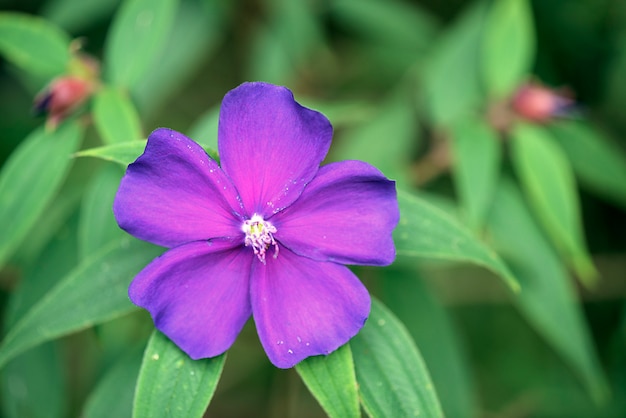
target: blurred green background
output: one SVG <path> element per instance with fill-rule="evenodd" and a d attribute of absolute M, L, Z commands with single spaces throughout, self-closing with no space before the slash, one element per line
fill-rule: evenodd
<path fill-rule="evenodd" d="M 425 0 L 346 0 L 270 1 L 180 0 L 170 29 L 158 43 L 159 52 L 141 78 L 123 87 L 140 118 L 143 135 L 162 125 L 183 132 L 202 144 L 215 148 L 219 103 L 224 94 L 244 81 L 261 80 L 288 86 L 300 103 L 320 110 L 332 121 L 336 134 L 329 159 L 362 159 L 373 163 L 405 189 L 458 218 L 502 256 L 532 296 L 533 282 L 523 277 L 547 279 L 555 268 L 580 299 L 558 336 L 560 306 L 551 311 L 551 300 L 570 294 L 551 286 L 541 298 L 519 302 L 493 274 L 477 266 L 401 258 L 387 269 L 354 269 L 372 291 L 404 322 L 423 354 L 447 417 L 626 417 L 626 162 L 626 2 L 622 0 L 563 0 L 519 2 L 530 12 L 520 18 L 518 10 L 492 19 L 497 1 Z M 130 382 L 122 406 L 130 402 L 142 348 L 153 326 L 144 311 L 60 339 L 9 363 L 2 372 L 2 415 L 9 417 L 93 416 L 93 392 L 110 373 L 117 373 L 113 382 Z M 82 258 L 77 240 L 82 206 L 90 191 L 98 197 L 94 179 L 107 169 L 119 180 L 119 167 L 97 159 L 77 159 L 61 192 L 64 204 L 58 215 L 38 220 L 51 233 L 30 242 L 28 236 L 0 272 L 0 295 L 5 330 Z M 266 359 L 250 323 L 233 347 L 207 417 L 316 417 L 325 415 L 293 370 L 276 370 Z M 39 16 L 65 30 L 72 38 L 84 38 L 83 51 L 103 61 L 103 82 L 113 82 L 106 58 L 111 23 L 120 9 L 120 0 L 0 0 L 0 10 Z M 531 190 L 553 181 L 550 172 L 533 165 L 534 151 L 519 149 L 522 137 L 539 137 L 547 131 L 562 148 L 576 178 L 573 207 L 580 208 L 581 235 L 571 249 L 545 219 L 553 214 Z M 0 164 L 7 160 L 18 144 L 45 121 L 31 113 L 33 98 L 52 78 L 29 73 L 0 56 Z M 530 79 L 574 98 L 576 104 L 566 116 L 535 124 L 509 108 L 516 90 Z M 521 184 L 533 213 L 525 209 L 515 188 L 488 194 L 483 203 L 473 200 L 502 179 Z M 102 145 L 102 132 L 88 122 L 93 104 L 88 102 L 77 113 L 88 124 L 83 149 Z M 484 149 L 471 142 L 464 148 L 455 141 L 474 128 L 495 140 Z M 583 286 L 586 260 L 594 264 L 599 276 L 595 285 Z M 482 170 L 483 165 L 496 164 L 485 183 L 475 183 L 471 173 Z M 480 166 L 464 178 L 465 156 L 478 152 L 469 163 Z M 574 136 L 580 135 L 591 148 L 575 148 Z M 576 368 L 581 357 L 601 365 Z M 25 285 L 22 279 L 30 275 L 42 281 Z M 105 203 L 112 199 L 110 186 L 101 196 Z M 520 119 L 530 130 L 515 130 Z M 530 163 L 522 155 L 531 152 Z"/>

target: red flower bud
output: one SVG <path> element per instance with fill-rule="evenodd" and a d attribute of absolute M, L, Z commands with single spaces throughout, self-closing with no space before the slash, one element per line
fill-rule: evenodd
<path fill-rule="evenodd" d="M 37 114 L 47 114 L 48 116 L 46 123 L 47 128 L 54 129 L 64 118 L 68 116 L 82 104 L 94 91 L 94 82 L 82 78 L 71 76 L 64 76 L 55 79 L 40 93 L 35 97 L 34 104 L 34 109 Z"/>
<path fill-rule="evenodd" d="M 511 105 L 513 110 L 521 117 L 535 122 L 541 123 L 546 122 L 557 116 L 562 115 L 575 103 L 571 98 L 538 84 L 529 83 L 520 87 L 514 96 Z"/>

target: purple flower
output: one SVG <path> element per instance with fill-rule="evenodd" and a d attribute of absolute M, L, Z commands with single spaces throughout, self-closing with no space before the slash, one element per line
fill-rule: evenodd
<path fill-rule="evenodd" d="M 300 106 L 288 89 L 264 83 L 246 83 L 227 93 L 222 104 L 219 123 L 219 150 L 221 167 L 197 144 L 180 133 L 167 129 L 157 129 L 150 135 L 144 154 L 129 166 L 115 199 L 114 212 L 120 227 L 136 237 L 170 249 L 143 269 L 130 285 L 129 295 L 132 302 L 148 310 L 158 328 L 194 359 L 217 356 L 229 348 L 249 317 L 253 316 L 261 342 L 271 362 L 279 368 L 288 368 L 310 356 L 330 353 L 345 343 L 361 329 L 370 312 L 370 297 L 362 283 L 344 264 L 387 265 L 394 260 L 395 250 L 391 235 L 399 217 L 395 185 L 372 166 L 360 161 L 344 161 L 319 167 L 331 144 L 332 126 L 322 114 Z"/>

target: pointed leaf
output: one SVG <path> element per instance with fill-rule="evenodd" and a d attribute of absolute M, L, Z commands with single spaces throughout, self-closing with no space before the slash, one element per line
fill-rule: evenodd
<path fill-rule="evenodd" d="M 578 196 L 574 176 L 568 161 L 558 145 L 553 142 L 548 132 L 538 127 L 529 125 L 518 125 L 513 132 L 512 153 L 513 161 L 523 187 L 542 224 L 557 247 L 563 254 L 566 260 L 572 264 L 578 274 L 586 285 L 592 284 L 598 276 L 585 246 Z"/>
<path fill-rule="evenodd" d="M 557 141 L 568 158 L 577 177 L 582 185 L 601 194 L 626 207 L 626 164 L 626 157 L 624 151 L 592 125 L 581 122 L 571 121 L 561 121 L 550 125 L 550 130 L 553 134 L 553 138 Z"/>
<path fill-rule="evenodd" d="M 147 142 L 145 139 L 140 141 L 133 141 L 109 145 L 83 150 L 74 154 L 75 157 L 92 157 L 99 158 L 104 160 L 118 163 L 125 167 L 135 161 L 144 151 Z M 217 161 L 219 161 L 216 151 L 207 147 L 203 147 L 210 156 Z"/>
<path fill-rule="evenodd" d="M 535 40 L 533 18 L 531 8 L 528 0 L 494 0 L 485 24 L 482 55 L 484 79 L 490 94 L 499 98 L 504 97 L 511 93 L 524 78 L 528 75 L 534 58 L 535 46 Z"/>
<path fill-rule="evenodd" d="M 511 182 L 502 181 L 498 188 L 493 207 L 488 220 L 488 228 L 495 245 L 509 265 L 522 286 L 523 291 L 516 295 L 516 300 L 522 313 L 533 326 L 578 374 L 592 396 L 598 401 L 605 399 L 608 394 L 607 384 L 592 344 L 592 340 L 581 309 L 577 302 L 577 297 L 567 274 L 553 249 L 542 233 L 525 204 L 521 194 Z"/>
<path fill-rule="evenodd" d="M 221 374 L 225 362 L 226 354 L 207 359 L 193 360 L 159 331 L 155 330 L 145 351 L 136 389 L 133 412 L 133 418 L 151 418 L 177 416 L 191 418 L 202 417 L 213 395 Z"/>
<path fill-rule="evenodd" d="M 154 258 L 161 253 L 162 249 L 142 242 L 126 238 L 105 248 L 100 252 L 87 259 L 66 276 L 21 318 L 5 337 L 0 346 L 0 366 L 25 350 L 36 345 L 89 327 L 122 315 L 136 309 L 129 300 L 127 294 L 128 285 L 133 277 Z"/>
<path fill-rule="evenodd" d="M 482 100 L 479 53 L 483 28 L 486 12 L 485 2 L 473 2 L 470 6 L 435 43 L 430 60 L 426 69 L 424 87 L 431 117 L 436 125 L 448 125 L 458 119 L 470 113 L 480 105 Z"/>
<path fill-rule="evenodd" d="M 117 165 L 106 165 L 95 176 L 83 197 L 81 208 L 78 234 L 79 240 L 79 254 L 81 261 L 113 241 L 122 239 L 126 234 L 118 225 L 114 217 L 112 209 L 115 196 L 124 172 L 122 168 Z"/>
<path fill-rule="evenodd" d="M 50 78 L 65 71 L 70 57 L 69 51 L 70 37 L 55 25 L 42 18 L 25 14 L 10 12 L 0 12 L 0 52 L 12 63 L 33 74 Z"/>
<path fill-rule="evenodd" d="M 481 118 L 470 118 L 454 126 L 452 146 L 454 154 L 454 176 L 455 184 L 468 220 L 474 228 L 479 228 L 482 224 L 487 212 L 491 206 L 493 192 L 499 177 L 500 153 L 500 143 L 497 135 Z"/>
<path fill-rule="evenodd" d="M 380 111 L 368 120 L 345 132 L 338 145 L 333 150 L 333 159 L 338 160 L 349 160 L 354 159 L 366 161 L 374 165 L 389 177 L 398 180 L 406 178 L 413 150 L 417 147 L 418 132 L 416 119 L 410 103 L 410 98 L 404 91 L 394 94 L 379 105 Z"/>
<path fill-rule="evenodd" d="M 108 35 L 105 51 L 106 75 L 108 80 L 121 87 L 131 87 L 148 71 L 154 60 L 161 50 L 170 30 L 178 3 L 176 0 L 124 0 L 115 17 Z"/>
<path fill-rule="evenodd" d="M 398 256 L 417 257 L 455 261 L 470 262 L 484 267 L 499 275 L 513 291 L 519 291 L 519 285 L 508 269 L 495 253 L 473 236 L 471 232 L 459 224 L 454 218 L 422 199 L 399 190 L 398 199 L 401 214 L 400 221 L 394 232 L 394 239 Z"/>
<path fill-rule="evenodd" d="M 380 282 L 386 303 L 407 329 L 419 348 L 437 391 L 445 417 L 464 418 L 471 418 L 475 416 L 476 408 L 470 374 L 470 365 L 464 355 L 463 347 L 453 323 L 451 316 L 429 287 L 427 281 L 415 270 L 398 270 L 392 268 L 385 270 Z"/>
<path fill-rule="evenodd" d="M 123 93 L 120 89 L 112 88 L 103 88 L 94 96 L 93 111 L 93 115 L 96 128 L 104 143 L 111 144 L 136 140 L 145 137 L 142 133 L 141 124 L 138 113 L 128 95 Z"/>
<path fill-rule="evenodd" d="M 372 299 L 372 308 L 370 316 L 362 330 L 350 342 L 353 354 L 357 379 L 361 396 L 361 402 L 368 415 L 374 418 L 422 416 L 432 418 L 443 417 L 441 407 L 426 367 L 415 344 L 401 322 L 381 303 Z"/>
<path fill-rule="evenodd" d="M 77 123 L 70 122 L 62 125 L 54 132 L 47 132 L 42 128 L 35 131 L 20 144 L 4 165 L 0 174 L 0 243 L 0 267 L 4 263 L 24 238 L 59 188 L 72 162 L 70 155 L 75 152 L 79 145 L 82 135 L 82 130 Z"/>
<path fill-rule="evenodd" d="M 357 386 L 352 355 L 350 346 L 346 344 L 327 356 L 316 356 L 307 358 L 296 366 L 297 371 L 307 387 L 320 404 L 330 418 L 343 418 L 360 417 L 360 413 Z"/>

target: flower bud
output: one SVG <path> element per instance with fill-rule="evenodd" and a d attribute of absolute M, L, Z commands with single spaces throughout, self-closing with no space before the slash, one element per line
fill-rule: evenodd
<path fill-rule="evenodd" d="M 511 106 L 514 112 L 519 116 L 528 120 L 540 123 L 544 123 L 558 116 L 564 115 L 574 102 L 571 98 L 557 92 L 556 91 L 535 83 L 527 83 L 519 88 L 512 99 Z"/>
<path fill-rule="evenodd" d="M 46 128 L 54 130 L 60 122 L 78 108 L 94 92 L 94 83 L 89 80 L 73 76 L 63 76 L 53 80 L 46 88 L 35 97 L 34 104 L 34 110 L 37 115 L 47 114 Z"/>

